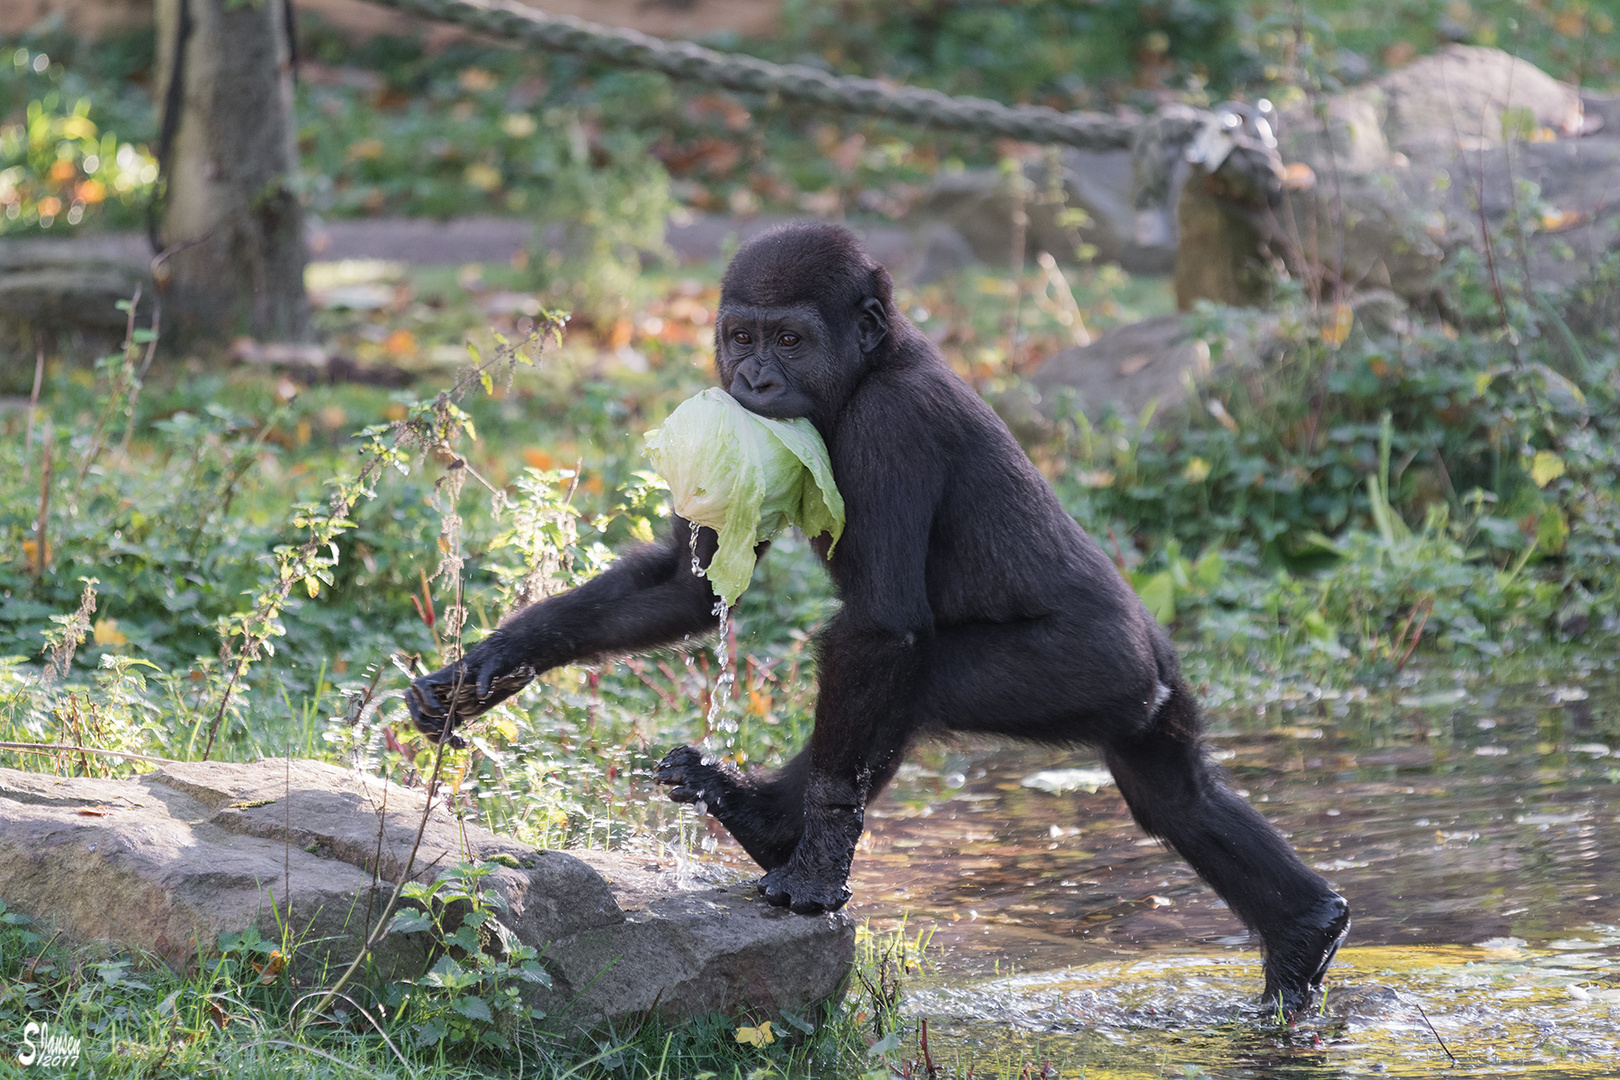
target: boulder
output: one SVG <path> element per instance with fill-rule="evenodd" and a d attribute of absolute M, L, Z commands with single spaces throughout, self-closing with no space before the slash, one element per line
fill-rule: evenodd
<path fill-rule="evenodd" d="M 1169 271 L 1174 257 L 1174 231 L 1154 236 L 1139 235 L 1138 213 L 1133 202 L 1133 162 L 1131 150 L 1093 151 L 1065 148 L 1058 157 L 1061 173 L 1056 186 L 1064 196 L 1060 205 L 1048 197 L 1054 186 L 1042 159 L 1023 166 L 1030 194 L 1025 201 L 1027 224 L 1023 247 L 1029 259 L 1044 250 L 1066 265 L 1077 262 L 1077 242 L 1095 247 L 1097 260 L 1117 263 L 1132 272 L 1161 273 Z M 970 251 L 977 262 L 1006 267 L 1013 254 L 1015 201 L 1009 179 L 997 169 L 974 169 L 940 174 L 906 217 L 909 224 L 924 237 L 925 254 L 916 280 L 930 281 L 960 266 L 959 251 Z M 1074 227 L 1061 218 L 1063 210 L 1084 210 L 1086 222 Z M 1176 166 L 1167 181 L 1178 192 L 1186 170 Z M 955 235 L 947 239 L 939 234 L 948 229 Z"/>
<path fill-rule="evenodd" d="M 1276 361 L 1287 347 L 1287 333 L 1276 316 L 1268 312 L 1230 308 L 1211 319 L 1208 315 L 1174 314 L 1153 317 L 1102 332 L 1087 346 L 1064 349 L 1049 357 L 1022 385 L 993 404 L 1021 436 L 1033 437 L 1044 431 L 1049 422 L 1077 410 L 1095 422 L 1112 410 L 1131 422 L 1142 418 L 1152 404 L 1151 423 L 1180 414 L 1186 408 L 1207 407 L 1222 423 L 1231 423 L 1219 404 L 1200 404 L 1201 389 L 1215 371 L 1229 372 L 1263 367 Z M 1358 318 L 1371 309 L 1370 303 L 1356 309 Z"/>
<path fill-rule="evenodd" d="M 1211 355 L 1209 343 L 1195 333 L 1186 316 L 1165 314 L 1103 332 L 1090 345 L 1065 349 L 1047 359 L 1028 381 L 1038 395 L 1033 403 L 1045 416 L 1054 416 L 1071 406 L 1096 419 L 1111 409 L 1134 419 L 1154 400 L 1163 408 L 1179 405 L 1209 375 Z"/>
<path fill-rule="evenodd" d="M 1490 235 L 1499 273 L 1512 282 L 1527 276 L 1538 287 L 1569 285 L 1589 273 L 1620 238 L 1620 126 L 1616 99 L 1584 94 L 1501 50 L 1457 44 L 1362 86 L 1324 100 L 1325 120 L 1318 120 L 1307 101 L 1284 112 L 1281 124 L 1283 157 L 1309 165 L 1317 177 L 1313 189 L 1292 194 L 1277 216 L 1281 246 L 1341 264 L 1340 278 L 1361 288 L 1387 288 L 1416 305 L 1454 308 L 1442 272 L 1449 259 L 1465 249 L 1484 255 L 1484 236 Z M 1522 247 L 1510 239 L 1515 216 L 1525 220 L 1530 236 Z"/>
<path fill-rule="evenodd" d="M 76 940 L 150 952 L 182 971 L 216 954 L 218 937 L 255 927 L 267 939 L 280 941 L 282 924 L 295 928 L 294 972 L 309 984 L 329 983 L 351 960 L 406 869 L 426 804 L 424 793 L 322 762 L 268 758 L 255 763 L 175 763 L 135 779 L 66 778 L 0 768 L 0 899 Z M 842 914 L 804 918 L 766 904 L 748 883 L 723 874 L 677 874 L 659 858 L 620 852 L 569 853 L 535 850 L 452 815 L 440 801 L 429 813 L 410 876 L 424 882 L 458 861 L 499 861 L 487 879 L 507 903 L 501 919 L 521 941 L 538 949 L 553 985 L 536 991 L 535 1005 L 572 1023 L 594 1026 L 656 1014 L 672 1022 L 710 1013 L 753 1014 L 806 1010 L 839 990 L 853 957 L 853 924 Z M 385 979 L 421 975 L 431 945 L 425 934 L 390 934 L 374 950 L 374 970 Z"/>
<path fill-rule="evenodd" d="M 131 253 L 129 245 L 23 240 L 0 245 L 0 393 L 27 393 L 32 381 L 36 344 L 46 344 L 53 352 L 59 335 L 66 334 L 77 352 L 89 356 L 117 350 L 126 334 L 127 314 L 116 305 L 131 300 L 138 287 L 145 298 L 141 305 L 142 326 L 150 316 L 154 288 L 145 260 Z"/>

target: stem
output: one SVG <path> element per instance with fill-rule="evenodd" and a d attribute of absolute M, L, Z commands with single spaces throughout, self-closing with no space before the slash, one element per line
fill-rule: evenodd
<path fill-rule="evenodd" d="M 38 402 L 41 390 L 45 363 L 45 354 L 43 338 L 36 334 L 36 366 L 27 419 L 23 468 L 23 480 L 26 485 L 30 469 L 32 449 Z"/>
<path fill-rule="evenodd" d="M 45 426 L 44 437 L 40 504 L 36 528 L 36 543 L 34 573 L 37 582 L 42 579 L 47 561 L 47 519 L 53 467 L 53 446 L 54 440 L 50 425 L 48 421 Z"/>
<path fill-rule="evenodd" d="M 442 738 L 436 745 L 433 769 L 429 779 L 426 801 L 407 862 L 381 915 L 364 942 L 360 951 L 334 985 L 326 991 L 308 1016 L 312 1018 L 322 1013 L 356 972 L 377 944 L 386 934 L 386 927 L 405 885 L 409 880 L 432 809 L 445 750 L 448 740 Z M 310 1020 L 306 1019 L 295 1028 L 295 1035 L 300 1033 Z M 460 693 L 459 680 L 454 692 Z"/>

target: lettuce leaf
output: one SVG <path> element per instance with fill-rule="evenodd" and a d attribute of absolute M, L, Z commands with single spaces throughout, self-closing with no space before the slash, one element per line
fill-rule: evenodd
<path fill-rule="evenodd" d="M 675 511 L 682 517 L 717 531 L 720 545 L 706 572 L 717 593 L 730 605 L 746 590 L 755 565 L 754 547 L 796 524 L 810 538 L 828 532 L 835 545 L 845 526 L 844 503 L 834 483 L 828 452 L 818 432 L 807 419 L 780 420 L 761 417 L 745 409 L 723 390 L 711 387 L 677 406 L 660 429 L 647 432 L 645 450 L 655 469 L 670 487 Z"/>

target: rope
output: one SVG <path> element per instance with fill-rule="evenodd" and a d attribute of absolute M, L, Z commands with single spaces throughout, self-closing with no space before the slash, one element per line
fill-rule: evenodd
<path fill-rule="evenodd" d="M 988 99 L 951 96 L 936 90 L 894 86 L 867 78 L 835 76 L 805 65 L 780 65 L 739 54 L 726 54 L 684 41 L 667 41 L 631 30 L 606 27 L 569 16 L 546 13 L 510 0 L 371 0 L 380 5 L 455 24 L 489 36 L 629 67 L 651 68 L 671 76 L 843 112 L 868 115 L 964 132 L 1002 136 L 1029 142 L 1063 144 L 1085 149 L 1100 150 L 1130 148 L 1138 123 L 1105 115 L 1063 112 L 1043 106 L 1009 106 Z"/>

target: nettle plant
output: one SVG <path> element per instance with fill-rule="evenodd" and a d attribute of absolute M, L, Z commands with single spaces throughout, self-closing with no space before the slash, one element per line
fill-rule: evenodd
<path fill-rule="evenodd" d="M 539 963 L 537 950 L 520 942 L 498 917 L 508 904 L 495 888 L 484 887 L 483 880 L 495 870 L 495 864 L 462 862 L 450 868 L 431 884 L 405 883 L 402 896 L 421 907 L 398 911 L 389 927 L 389 933 L 429 932 L 437 958 L 424 976 L 393 985 L 387 993 L 389 1007 L 405 1017 L 421 1047 L 447 1042 L 507 1049 L 511 1035 L 522 1021 L 543 1019 L 544 1011 L 524 1004 L 523 984 L 551 987 L 550 976 Z"/>

